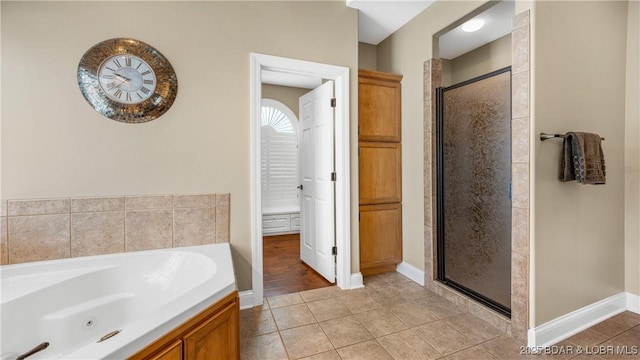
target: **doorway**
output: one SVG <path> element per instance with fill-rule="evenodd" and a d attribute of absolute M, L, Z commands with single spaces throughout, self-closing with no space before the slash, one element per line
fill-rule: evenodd
<path fill-rule="evenodd" d="M 298 60 L 252 53 L 251 60 L 251 161 L 252 170 L 251 183 L 252 194 L 251 198 L 252 226 L 252 305 L 262 305 L 264 290 L 263 277 L 264 273 L 263 258 L 261 187 L 261 135 L 260 116 L 263 78 L 274 74 L 290 77 L 305 77 L 333 81 L 335 90 L 335 126 L 334 137 L 335 147 L 333 185 L 335 192 L 334 203 L 331 210 L 336 223 L 332 230 L 337 254 L 335 256 L 335 276 L 338 287 L 346 289 L 351 288 L 350 193 L 350 168 L 349 155 L 350 151 L 349 130 L 349 68 Z"/>
<path fill-rule="evenodd" d="M 313 123 L 320 114 L 309 113 L 309 106 L 303 106 L 318 90 L 329 86 L 331 97 L 333 92 L 333 81 L 323 83 L 319 79 L 307 82 L 283 79 L 275 73 L 263 78 L 262 94 L 261 131 L 262 170 L 261 175 L 262 191 L 264 296 L 267 297 L 331 286 L 335 281 L 335 262 L 331 253 L 334 242 L 334 232 L 317 233 L 314 228 L 333 229 L 333 211 L 326 211 L 331 220 L 330 224 L 323 224 L 322 217 L 316 218 L 322 211 L 322 206 L 313 206 L 314 202 L 333 204 L 333 182 L 322 184 L 313 174 L 333 171 L 333 155 L 321 153 L 330 159 L 326 171 L 310 171 L 321 167 L 321 158 L 308 149 L 322 139 Z M 319 101 L 329 117 L 325 123 L 333 128 L 333 113 L 328 96 Z M 325 249 L 317 255 L 313 245 L 320 242 L 314 241 L 316 235 L 326 237 Z M 327 187 L 326 202 L 314 192 L 323 186 Z M 333 150 L 333 134 L 331 130 L 331 138 L 325 139 Z M 332 257 L 322 259 L 323 252 Z M 321 259 L 314 261 L 319 254 Z"/>

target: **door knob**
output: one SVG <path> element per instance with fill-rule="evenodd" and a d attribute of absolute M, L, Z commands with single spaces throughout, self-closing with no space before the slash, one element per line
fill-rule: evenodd
<path fill-rule="evenodd" d="M 296 187 L 299 188 L 297 189 L 303 190 L 303 185 L 302 184 Z"/>

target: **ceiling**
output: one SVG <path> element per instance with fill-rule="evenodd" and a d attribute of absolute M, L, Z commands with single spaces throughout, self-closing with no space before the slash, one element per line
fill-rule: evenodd
<path fill-rule="evenodd" d="M 435 2 L 430 0 L 345 0 L 348 6 L 359 10 L 359 41 L 373 45 L 377 45 Z M 485 22 L 485 26 L 476 32 L 470 33 L 462 31 L 460 26 L 448 32 L 440 37 L 439 56 L 446 59 L 452 59 L 499 38 L 511 32 L 511 22 L 514 12 L 514 1 L 503 1 L 473 18 L 482 18 Z"/>
<path fill-rule="evenodd" d="M 445 59 L 453 59 L 470 51 L 504 36 L 510 33 L 512 28 L 512 20 L 515 10 L 515 5 L 513 1 L 503 1 L 468 20 L 481 19 L 485 21 L 485 25 L 480 29 L 471 33 L 466 32 L 462 30 L 462 24 L 439 37 L 439 57 Z"/>
<path fill-rule="evenodd" d="M 430 0 L 346 0 L 347 6 L 359 10 L 359 41 L 374 45 L 378 44 L 400 28 L 436 1 Z"/>
<path fill-rule="evenodd" d="M 359 41 L 374 45 L 378 44 L 400 28 L 436 1 L 430 0 L 346 0 L 346 5 L 359 10 Z M 446 59 L 452 59 L 499 38 L 511 32 L 511 23 L 514 12 L 514 1 L 503 1 L 474 17 L 485 19 L 485 26 L 476 32 L 468 33 L 461 30 L 461 25 L 440 36 L 439 49 L 439 57 Z M 321 83 L 321 79 L 298 74 L 288 74 L 277 71 L 263 70 L 262 75 L 262 82 L 268 84 L 313 89 Z"/>

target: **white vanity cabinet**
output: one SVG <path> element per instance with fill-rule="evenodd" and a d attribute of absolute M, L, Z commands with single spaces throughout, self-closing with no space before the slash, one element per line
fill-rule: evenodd
<path fill-rule="evenodd" d="M 263 235 L 275 235 L 297 233 L 300 231 L 300 212 L 297 210 L 281 210 L 279 211 L 275 211 L 263 212 L 262 221 L 262 231 Z"/>

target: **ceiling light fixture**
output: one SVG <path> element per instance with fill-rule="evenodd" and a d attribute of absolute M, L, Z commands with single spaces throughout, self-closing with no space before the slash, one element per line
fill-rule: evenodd
<path fill-rule="evenodd" d="M 484 26 L 485 22 L 483 19 L 473 19 L 468 21 L 462 25 L 462 30 L 466 32 L 474 32 L 480 29 Z"/>

